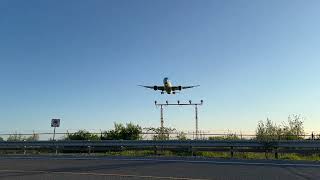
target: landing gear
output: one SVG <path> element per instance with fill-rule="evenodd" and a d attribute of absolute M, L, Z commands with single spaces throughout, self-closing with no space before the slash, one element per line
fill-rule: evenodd
<path fill-rule="evenodd" d="M 163 90 L 161 93 L 162 94 L 164 94 Z"/>
<path fill-rule="evenodd" d="M 172 94 L 176 94 L 175 90 L 174 92 L 173 90 Z"/>

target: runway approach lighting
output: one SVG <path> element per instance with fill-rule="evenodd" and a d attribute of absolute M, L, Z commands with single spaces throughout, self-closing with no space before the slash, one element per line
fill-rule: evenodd
<path fill-rule="evenodd" d="M 160 90 L 162 95 L 163 94 L 166 92 L 168 94 L 174 94 L 178 93 L 175 91 L 182 91 L 180 90 L 191 88 L 200 86 L 201 85 L 185 86 L 173 86 L 170 80 L 168 79 L 170 78 L 165 77 L 163 80 L 163 86 L 156 86 L 158 85 L 153 86 L 149 86 L 139 85 L 139 86 L 151 89 L 154 89 L 155 91 Z"/>
<path fill-rule="evenodd" d="M 198 127 L 198 107 L 199 105 L 203 105 L 203 100 L 200 101 L 200 103 L 192 103 L 191 99 L 190 101 L 189 99 L 189 103 L 180 103 L 179 99 L 177 102 L 178 103 L 169 103 L 167 99 L 166 103 L 157 103 L 157 101 L 153 101 L 155 102 L 155 106 L 160 107 L 160 117 L 161 129 L 163 129 L 164 122 L 163 113 L 163 107 L 168 106 L 190 106 L 190 105 L 195 107 L 195 117 L 196 127 L 196 131 L 195 136 L 196 134 L 196 139 L 198 139 L 199 132 Z"/>

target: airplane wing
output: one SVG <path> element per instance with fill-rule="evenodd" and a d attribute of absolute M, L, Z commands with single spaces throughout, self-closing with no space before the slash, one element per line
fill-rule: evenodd
<path fill-rule="evenodd" d="M 200 86 L 201 85 L 197 85 L 193 86 L 173 86 L 172 89 L 174 91 L 184 89 L 192 88 Z"/>
<path fill-rule="evenodd" d="M 164 86 L 151 86 L 137 85 L 139 86 L 151 89 L 164 91 L 165 87 L 164 89 Z"/>
<path fill-rule="evenodd" d="M 201 85 L 195 85 L 193 86 L 183 86 L 182 89 L 185 89 L 192 88 L 200 86 Z"/>

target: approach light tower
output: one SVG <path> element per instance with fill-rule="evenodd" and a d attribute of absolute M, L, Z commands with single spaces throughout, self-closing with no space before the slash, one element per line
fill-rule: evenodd
<path fill-rule="evenodd" d="M 158 104 L 157 101 L 154 101 L 154 102 L 157 108 L 158 107 L 160 106 L 160 118 L 161 128 L 162 130 L 164 126 L 163 109 L 164 106 L 195 106 L 195 115 L 196 135 L 196 139 L 198 139 L 198 133 L 199 135 L 198 126 L 198 107 L 199 105 L 203 105 L 203 100 L 200 101 L 200 103 L 192 103 L 191 99 L 190 101 L 189 99 L 189 103 L 180 103 L 179 99 L 177 102 L 178 103 L 169 103 L 167 99 L 166 103 L 162 103 Z"/>

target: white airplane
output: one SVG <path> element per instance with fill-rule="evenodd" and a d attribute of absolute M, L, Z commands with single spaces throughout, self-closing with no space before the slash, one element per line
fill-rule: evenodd
<path fill-rule="evenodd" d="M 177 90 L 180 91 L 183 89 L 186 89 L 200 86 L 201 85 L 189 86 L 172 86 L 172 84 L 168 78 L 166 76 L 163 81 L 164 85 L 162 86 L 149 86 L 139 85 L 139 86 L 147 88 L 154 89 L 156 92 L 156 90 L 160 90 L 162 95 L 163 94 L 164 94 L 165 91 L 168 94 L 175 94 Z"/>

